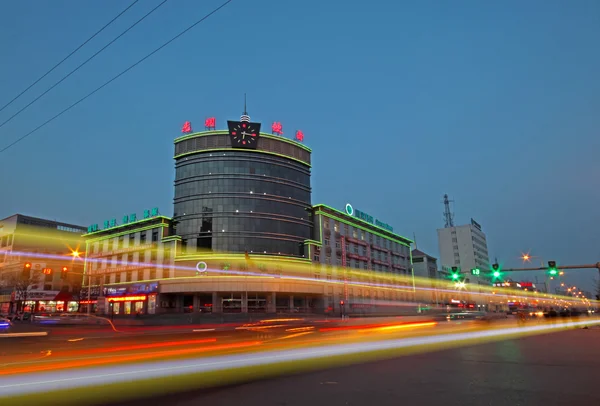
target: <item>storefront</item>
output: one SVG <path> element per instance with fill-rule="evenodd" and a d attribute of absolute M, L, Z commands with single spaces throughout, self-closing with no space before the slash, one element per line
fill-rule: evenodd
<path fill-rule="evenodd" d="M 69 292 L 53 291 L 47 291 L 31 290 L 24 295 L 21 293 L 13 293 L 13 301 L 19 302 L 25 299 L 20 311 L 35 313 L 51 313 L 76 312 L 79 306 L 78 301 Z M 13 308 L 13 310 L 16 310 L 16 302 Z"/>
<path fill-rule="evenodd" d="M 156 314 L 156 307 L 158 291 L 158 283 L 139 283 L 122 286 L 110 286 L 103 288 L 103 296 L 97 300 L 104 302 L 99 311 L 105 314 L 118 315 L 131 315 L 152 314 Z"/>

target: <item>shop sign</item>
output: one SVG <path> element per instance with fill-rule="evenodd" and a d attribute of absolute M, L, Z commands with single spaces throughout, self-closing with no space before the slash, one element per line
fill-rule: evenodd
<path fill-rule="evenodd" d="M 103 291 L 104 296 L 118 296 L 135 294 L 146 293 L 154 293 L 158 292 L 158 283 L 147 283 L 133 284 L 125 286 L 109 287 L 105 287 Z"/>
<path fill-rule="evenodd" d="M 52 301 L 56 298 L 60 291 L 49 291 L 31 290 L 26 292 L 26 300 L 37 301 Z M 16 292 L 15 296 L 15 300 L 23 300 L 23 292 Z"/>
<path fill-rule="evenodd" d="M 133 214 L 124 215 L 122 218 L 122 225 L 133 223 L 138 221 L 137 214 L 133 212 Z M 146 219 L 158 216 L 159 215 L 159 211 L 157 207 L 156 207 L 149 210 L 147 209 L 143 211 L 143 219 Z M 119 225 L 115 217 L 114 219 L 105 220 L 103 223 L 103 230 L 113 228 Z M 100 231 L 98 224 L 92 224 L 87 229 L 89 233 Z"/>
<path fill-rule="evenodd" d="M 359 210 L 353 208 L 353 206 L 348 202 L 345 207 L 346 214 L 353 216 L 368 223 L 372 224 L 378 227 L 382 228 L 391 232 L 393 232 L 393 227 L 381 221 L 366 213 Z"/>

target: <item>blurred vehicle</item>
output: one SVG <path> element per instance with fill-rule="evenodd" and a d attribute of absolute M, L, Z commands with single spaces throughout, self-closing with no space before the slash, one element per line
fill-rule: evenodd
<path fill-rule="evenodd" d="M 58 314 L 42 314 L 34 316 L 34 322 L 42 324 L 66 325 L 83 324 L 102 324 L 107 323 L 104 319 L 96 317 L 78 313 L 62 313 Z"/>
<path fill-rule="evenodd" d="M 7 318 L 3 317 L 0 317 L 0 334 L 1 334 L 10 330 L 12 326 L 12 322 Z"/>
<path fill-rule="evenodd" d="M 467 311 L 463 312 L 457 312 L 449 313 L 440 317 L 438 315 L 438 320 L 445 320 L 449 322 L 474 321 L 472 322 L 484 323 L 486 324 L 497 318 L 492 315 L 485 312 L 479 311 Z"/>

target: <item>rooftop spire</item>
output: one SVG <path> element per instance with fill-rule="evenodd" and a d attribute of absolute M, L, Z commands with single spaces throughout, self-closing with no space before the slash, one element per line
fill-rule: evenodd
<path fill-rule="evenodd" d="M 248 122 L 250 121 L 250 117 L 247 112 L 246 93 L 244 93 L 244 111 L 240 119 L 240 121 L 244 122 Z"/>

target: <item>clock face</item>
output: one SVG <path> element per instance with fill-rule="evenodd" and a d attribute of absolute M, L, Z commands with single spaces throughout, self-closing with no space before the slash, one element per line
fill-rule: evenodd
<path fill-rule="evenodd" d="M 237 148 L 241 148 L 256 149 L 260 135 L 260 123 L 241 122 L 228 121 L 228 126 L 232 147 Z"/>

